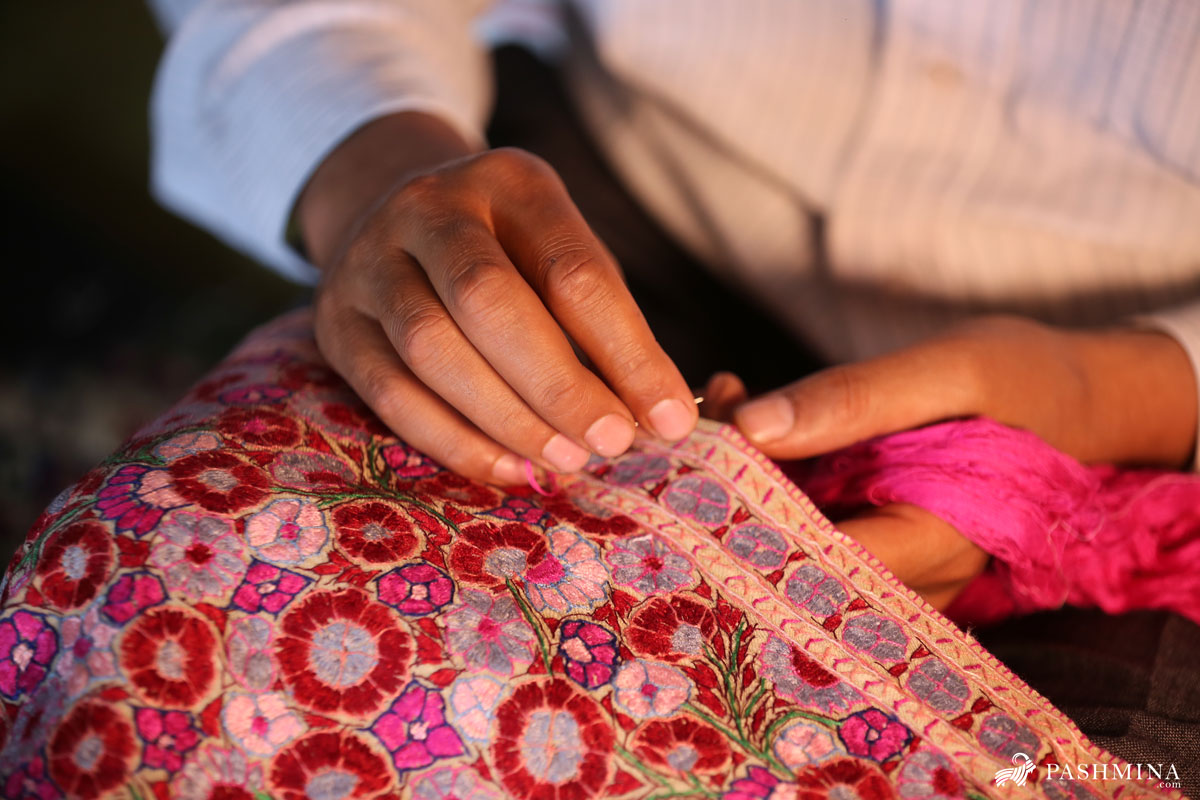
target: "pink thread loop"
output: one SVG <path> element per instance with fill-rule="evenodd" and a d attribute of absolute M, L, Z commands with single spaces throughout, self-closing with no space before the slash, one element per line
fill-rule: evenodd
<path fill-rule="evenodd" d="M 555 477 L 552 473 L 547 473 L 548 480 L 550 487 L 548 491 L 542 488 L 537 482 L 533 467 L 533 463 L 530 459 L 526 459 L 524 463 L 524 468 L 526 477 L 529 484 L 537 493 L 543 496 L 549 496 L 555 493 L 558 489 Z"/>

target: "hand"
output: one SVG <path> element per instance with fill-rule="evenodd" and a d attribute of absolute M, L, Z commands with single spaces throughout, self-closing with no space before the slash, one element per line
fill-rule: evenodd
<path fill-rule="evenodd" d="M 1195 378 L 1185 351 L 1168 335 L 1142 330 L 1068 331 L 1017 318 L 993 317 L 968 323 L 926 342 L 883 357 L 826 370 L 749 402 L 740 380 L 726 372 L 713 377 L 704 393 L 706 415 L 733 420 L 747 437 L 768 456 L 782 460 L 803 458 L 836 450 L 858 441 L 950 418 L 981 415 L 1035 433 L 1055 447 L 1085 462 L 1107 461 L 1180 467 L 1188 461 L 1196 436 L 1197 403 Z M 986 564 L 986 555 L 938 518 L 914 506 L 891 505 L 837 525 L 885 563 L 898 578 L 941 608 Z"/>
<path fill-rule="evenodd" d="M 440 121 L 422 114 L 404 113 L 372 123 L 339 147 L 314 175 L 296 208 L 310 254 L 324 272 L 316 300 L 316 337 L 323 354 L 382 420 L 406 441 L 461 474 L 490 483 L 524 483 L 523 458 L 562 472 L 580 469 L 592 452 L 609 457 L 624 453 L 634 438 L 634 420 L 665 439 L 679 439 L 691 432 L 697 416 L 686 382 L 655 340 L 607 251 L 590 231 L 553 169 L 533 155 L 514 149 L 474 152 Z M 598 368 L 599 376 L 581 364 L 572 343 Z"/>

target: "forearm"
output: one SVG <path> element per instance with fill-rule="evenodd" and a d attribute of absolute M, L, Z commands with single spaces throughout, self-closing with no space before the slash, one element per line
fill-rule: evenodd
<path fill-rule="evenodd" d="M 350 232 L 380 201 L 413 176 L 476 151 L 452 126 L 435 116 L 420 112 L 402 112 L 383 117 L 364 126 L 336 147 L 314 172 L 298 199 L 295 216 L 309 258 L 319 267 L 327 267 L 345 244 Z"/>

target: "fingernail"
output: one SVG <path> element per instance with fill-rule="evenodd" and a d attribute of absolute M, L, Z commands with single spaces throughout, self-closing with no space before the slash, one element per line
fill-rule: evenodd
<path fill-rule="evenodd" d="M 786 398 L 776 395 L 758 399 L 744 404 L 735 413 L 735 418 L 740 428 L 751 440 L 764 443 L 774 441 L 789 432 L 794 425 L 794 413 L 792 405 Z"/>
<path fill-rule="evenodd" d="M 561 434 L 555 434 L 545 446 L 542 452 L 543 458 L 561 472 L 575 472 L 582 468 L 589 458 L 588 452 Z"/>
<path fill-rule="evenodd" d="M 585 433 L 584 438 L 589 447 L 600 456 L 613 457 L 621 454 L 629 447 L 633 440 L 635 433 L 632 423 L 624 417 L 615 413 L 611 413 L 594 422 Z"/>
<path fill-rule="evenodd" d="M 494 478 L 499 485 L 506 486 L 517 486 L 526 482 L 524 470 L 524 460 L 513 454 L 505 454 L 498 458 L 493 466 L 492 472 Z"/>
<path fill-rule="evenodd" d="M 689 433 L 694 425 L 694 410 L 678 399 L 667 399 L 659 402 L 648 412 L 648 419 L 658 435 L 667 440 L 673 441 L 681 439 Z"/>

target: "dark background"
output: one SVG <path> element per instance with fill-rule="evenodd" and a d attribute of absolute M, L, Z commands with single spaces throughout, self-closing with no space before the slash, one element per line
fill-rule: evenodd
<path fill-rule="evenodd" d="M 132 431 L 167 407 L 250 328 L 298 302 L 304 291 L 233 253 L 211 237 L 159 208 L 148 193 L 149 138 L 147 104 L 162 38 L 147 7 L 134 1 L 0 3 L 0 187 L 4 222 L 3 359 L 0 369 L 0 551 L 5 562 L 39 512 L 56 494 L 113 451 Z"/>

